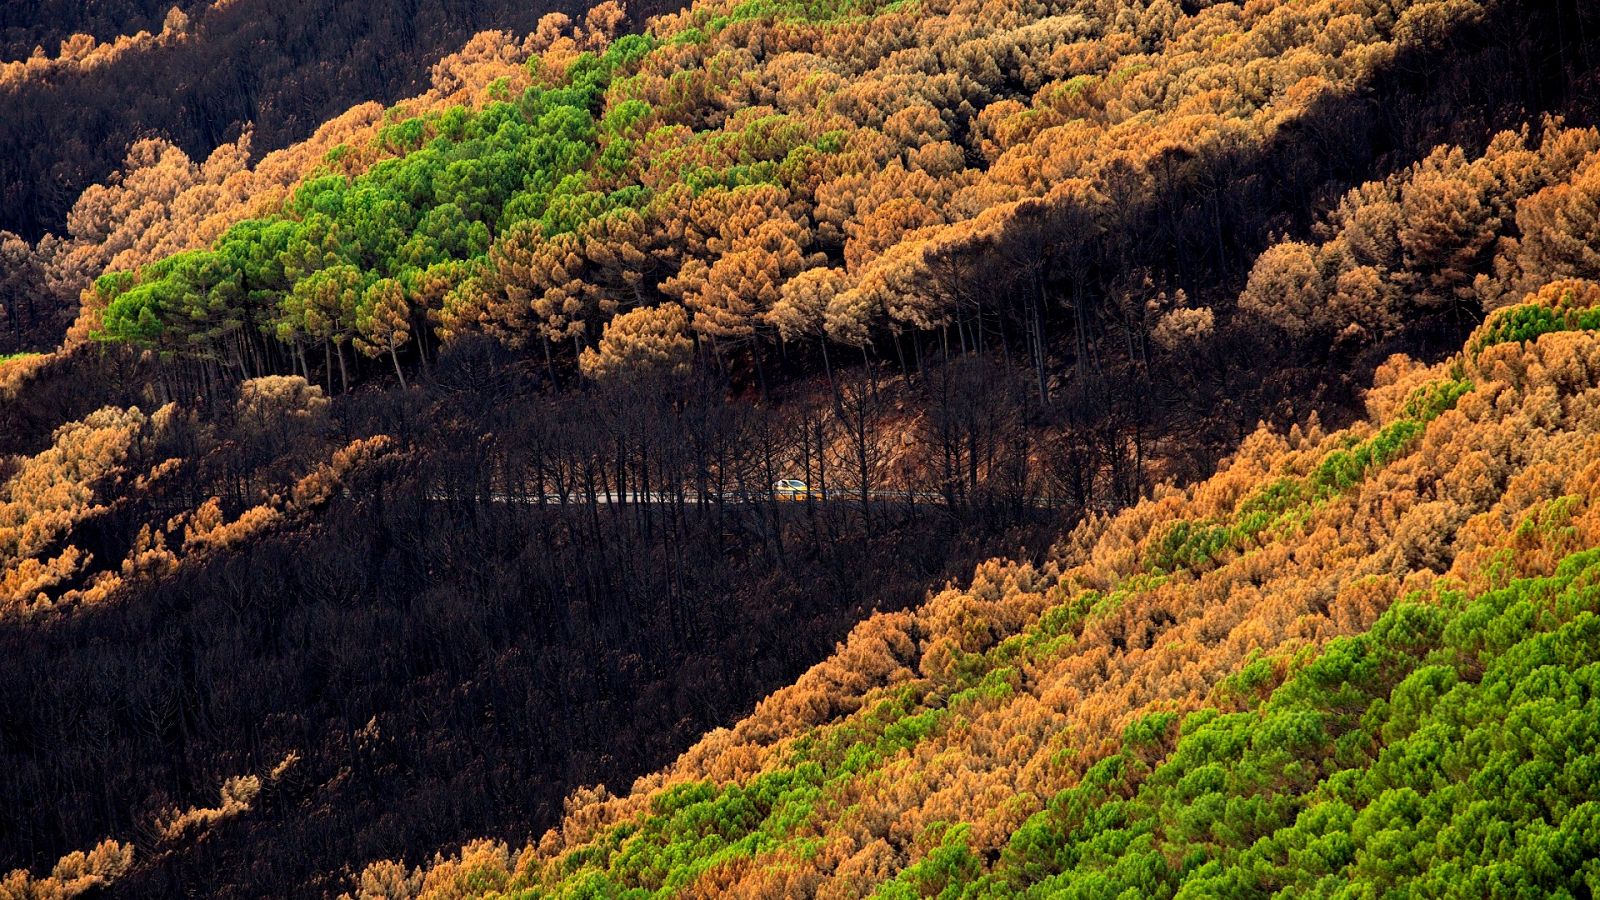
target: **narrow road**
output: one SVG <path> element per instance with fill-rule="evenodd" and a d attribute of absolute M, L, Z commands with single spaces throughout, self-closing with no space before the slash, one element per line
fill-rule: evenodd
<path fill-rule="evenodd" d="M 812 491 L 803 499 L 766 492 L 732 492 L 702 495 L 689 490 L 680 495 L 668 492 L 595 492 L 593 501 L 600 504 L 637 505 L 666 505 L 680 503 L 691 505 L 708 505 L 716 503 L 735 505 L 770 502 L 803 504 L 808 503 L 860 504 L 860 492 L 841 490 Z M 589 502 L 590 497 L 580 490 L 564 495 L 549 492 L 543 496 L 496 492 L 488 496 L 489 501 L 499 503 L 573 505 Z M 868 491 L 867 502 L 942 505 L 948 504 L 946 495 L 934 492 L 889 491 Z M 1028 505 L 1039 508 L 1053 508 L 1066 505 L 1060 498 L 1048 497 L 1028 498 Z M 434 500 L 453 499 L 449 494 L 430 494 Z"/>

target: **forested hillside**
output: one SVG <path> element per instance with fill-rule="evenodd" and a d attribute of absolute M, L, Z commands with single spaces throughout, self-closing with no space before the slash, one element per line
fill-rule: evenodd
<path fill-rule="evenodd" d="M 170 143 L 198 161 L 250 130 L 257 155 L 303 140 L 324 121 L 363 101 L 390 103 L 425 86 L 431 65 L 482 29 L 503 29 L 520 35 L 534 30 L 542 16 L 556 11 L 580 16 L 588 5 L 577 2 L 518 3 L 507 0 L 179 0 L 96 3 L 13 0 L 0 8 L 0 151 L 0 227 L 35 241 L 44 233 L 67 234 L 67 215 L 78 194 L 122 165 L 132 143 L 151 138 Z M 639 17 L 676 7 L 644 0 L 632 5 Z"/>
<path fill-rule="evenodd" d="M 1508 51 L 1485 43 L 1501 26 L 1495 5 L 1383 4 L 1356 14 L 1332 3 L 1208 7 L 1192 17 L 1162 2 L 1118 11 L 1115 4 L 1029 9 L 1005 4 L 791 10 L 705 4 L 609 44 L 524 45 L 478 106 L 392 111 L 374 139 L 336 147 L 322 176 L 305 180 L 279 212 L 234 223 L 208 250 L 110 273 L 87 298 L 88 328 L 109 338 L 206 351 L 220 367 L 308 371 L 313 352 L 327 378 L 349 342 L 426 353 L 428 321 L 441 339 L 478 331 L 598 370 L 649 334 L 690 337 L 716 365 L 761 364 L 776 344 L 861 347 L 894 335 L 897 354 L 984 346 L 987 334 L 1014 329 L 1046 401 L 1058 380 L 1088 381 L 1100 346 L 1148 329 L 1145 319 L 1207 306 L 1215 297 L 1148 294 L 1146 279 L 1232 293 L 1223 277 L 1252 260 L 1272 228 L 1305 216 L 1314 194 L 1387 151 L 1424 153 L 1434 142 L 1413 132 L 1460 121 L 1435 104 L 1467 101 Z M 1542 101 L 1569 76 L 1528 45 L 1523 80 L 1500 79 L 1480 107 Z M 1075 340 L 1070 373 L 1049 371 L 1047 296 L 1066 308 Z M 1355 100 L 1373 95 L 1404 108 L 1405 132 L 1389 129 Z M 604 325 L 619 311 L 634 314 L 609 337 Z"/>
<path fill-rule="evenodd" d="M 704 0 L 654 19 L 611 2 L 569 14 L 519 7 L 508 29 L 465 36 L 495 4 L 379 6 L 230 0 L 167 15 L 158 29 L 0 69 L 0 99 L 58 116 L 93 115 L 118 86 L 177 103 L 81 132 L 87 160 L 114 146 L 122 169 L 71 173 L 60 236 L 0 236 L 0 865 L 0 898 L 73 895 L 102 887 L 125 896 L 1055 896 L 1594 892 L 1597 880 L 1591 485 L 1600 354 L 1600 132 L 1593 126 L 1600 13 L 1574 0 L 817 0 Z M 61 127 L 1 111 L 3 165 L 33 190 Z M 84 29 L 153 13 L 131 4 L 54 23 Z M 773 483 L 806 482 L 812 502 L 786 503 Z M 392 71 L 368 62 L 390 44 L 405 49 Z"/>

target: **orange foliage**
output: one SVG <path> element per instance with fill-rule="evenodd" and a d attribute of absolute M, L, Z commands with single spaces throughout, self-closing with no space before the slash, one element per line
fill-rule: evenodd
<path fill-rule="evenodd" d="M 933 850 L 925 837 L 936 822 L 968 822 L 973 852 L 997 851 L 1023 822 L 1097 760 L 1120 748 L 1123 728 L 1148 712 L 1248 705 L 1282 680 L 1307 649 L 1367 628 L 1398 596 L 1438 586 L 1492 587 L 1494 578 L 1549 573 L 1559 558 L 1600 541 L 1600 461 L 1600 334 L 1579 329 L 1487 345 L 1430 368 L 1398 356 L 1381 367 L 1368 397 L 1373 419 L 1327 435 L 1314 422 L 1284 437 L 1263 429 L 1251 436 L 1216 476 L 1182 491 L 1169 489 L 1113 518 L 1092 518 L 1061 543 L 1042 566 L 997 560 L 978 567 L 969 584 L 940 591 L 915 611 L 875 615 L 858 625 L 837 651 L 731 728 L 714 731 L 662 771 L 641 778 L 621 797 L 591 792 L 573 797 L 564 820 L 514 863 L 504 846 L 474 845 L 463 858 L 436 865 L 414 897 L 459 896 L 462 875 L 477 866 L 523 885 L 554 885 L 613 825 L 642 822 L 672 789 L 698 783 L 750 785 L 844 734 L 872 734 L 873 711 L 911 696 L 914 708 L 942 711 L 945 724 L 856 774 L 828 782 L 816 811 L 788 836 L 820 842 L 804 859 L 782 848 L 712 867 L 695 879 L 689 895 L 764 895 L 794 891 L 821 896 L 857 896 Z M 1263 529 L 1234 533 L 1214 550 L 1168 569 L 1156 564 L 1178 523 L 1224 527 L 1267 502 L 1275 491 L 1289 498 Z M 1587 311 L 1600 297 L 1600 286 L 1568 283 L 1528 300 Z M 1345 481 L 1329 475 L 1356 447 L 1400 441 Z M 1271 661 L 1269 682 L 1240 691 L 1227 678 L 1253 658 Z M 974 665 L 998 691 L 971 692 Z M 1314 497 L 1281 490 L 1296 485 L 1325 484 Z M 374 868 L 375 881 L 401 870 Z"/>
<path fill-rule="evenodd" d="M 89 892 L 102 890 L 117 879 L 133 864 L 133 846 L 107 839 L 88 852 L 76 851 L 61 858 L 46 878 L 32 878 L 26 870 L 15 870 L 0 879 L 0 900 L 64 900 Z"/>

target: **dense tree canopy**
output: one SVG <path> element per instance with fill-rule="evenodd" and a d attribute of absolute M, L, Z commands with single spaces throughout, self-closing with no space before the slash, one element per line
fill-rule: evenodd
<path fill-rule="evenodd" d="M 206 355 L 245 373 L 305 365 L 304 351 L 321 345 L 325 383 L 344 362 L 339 346 L 355 329 L 353 304 L 324 304 L 308 328 L 306 297 L 338 278 L 354 294 L 385 278 L 400 287 L 411 328 L 391 330 L 393 358 L 432 327 L 443 340 L 478 331 L 573 360 L 601 337 L 606 319 L 632 307 L 682 303 L 704 353 L 760 356 L 803 333 L 857 346 L 894 334 L 1017 328 L 1047 395 L 1052 298 L 1064 290 L 1080 358 L 1111 324 L 1111 290 L 1085 277 L 1131 257 L 1139 229 L 1184 227 L 1152 200 L 1222 173 L 1230 156 L 1310 119 L 1320 105 L 1433 45 L 1435 20 L 1461 31 L 1485 14 L 1472 3 L 1447 12 L 1436 3 L 1216 4 L 1191 13 L 1167 3 L 937 4 L 797 8 L 705 5 L 654 20 L 644 33 L 606 42 L 603 16 L 566 38 L 559 20 L 501 58 L 500 75 L 466 106 L 395 107 L 374 136 L 332 147 L 321 173 L 302 181 L 273 216 L 239 222 L 188 262 L 158 261 L 97 281 L 85 309 L 95 335 Z M 1451 174 L 1466 164 L 1459 153 L 1425 161 L 1402 198 L 1396 260 L 1414 271 L 1405 287 L 1426 308 L 1462 303 L 1508 209 L 1479 208 Z M 800 326 L 784 286 L 816 268 L 833 269 L 822 329 Z M 1266 263 L 1257 293 L 1318 306 L 1326 288 L 1305 272 L 1272 275 Z M 1346 305 L 1380 305 L 1358 274 L 1345 279 Z M 818 275 L 788 294 L 815 302 Z M 252 348 L 266 334 L 287 346 Z"/>

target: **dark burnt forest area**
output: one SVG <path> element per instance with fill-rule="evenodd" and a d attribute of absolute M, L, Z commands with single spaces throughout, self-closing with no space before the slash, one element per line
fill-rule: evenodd
<path fill-rule="evenodd" d="M 27 59 L 37 47 L 50 57 L 58 52 L 60 43 L 75 34 L 87 34 L 104 43 L 142 30 L 159 32 L 170 9 L 177 8 L 188 13 L 204 5 L 207 0 L 13 0 L 0 6 L 0 62 Z"/>
<path fill-rule="evenodd" d="M 181 451 L 189 462 L 165 488 L 128 497 L 75 531 L 71 541 L 104 560 L 126 555 L 137 522 L 213 494 L 230 520 L 251 502 L 250 484 L 323 447 L 382 432 L 403 451 L 354 479 L 318 514 L 162 578 L 133 583 L 108 603 L 0 625 L 0 869 L 54 857 L 109 834 L 135 840 L 138 864 L 113 892 L 121 896 L 334 894 L 351 887 L 349 866 L 382 857 L 422 861 L 476 836 L 528 840 L 557 822 L 564 797 L 577 787 L 602 783 L 619 792 L 818 662 L 871 610 L 904 608 L 998 553 L 1037 558 L 1078 513 L 1033 506 L 1044 485 L 1014 480 L 1021 407 L 996 424 L 953 402 L 945 407 L 946 437 L 924 448 L 930 459 L 976 449 L 986 478 L 938 503 L 852 503 L 856 472 L 883 469 L 878 450 L 894 430 L 886 396 L 861 379 L 841 385 L 841 402 L 870 433 L 851 432 L 834 413 L 765 412 L 694 382 L 642 385 L 604 395 L 557 398 L 527 393 L 510 371 L 446 361 L 426 387 L 408 392 L 363 391 L 336 402 L 326 421 L 268 427 L 219 415 L 168 435 L 158 453 Z M 174 811 L 215 805 L 222 783 L 240 774 L 263 777 L 249 813 L 176 835 L 161 830 Z M 779 503 L 756 487 L 801 469 L 842 499 L 815 504 Z M 619 488 L 665 497 L 649 504 L 595 502 L 595 495 Z M 564 498 L 530 503 L 537 482 Z M 713 501 L 750 491 L 757 502 Z M 995 372 L 959 376 L 993 385 Z"/>

